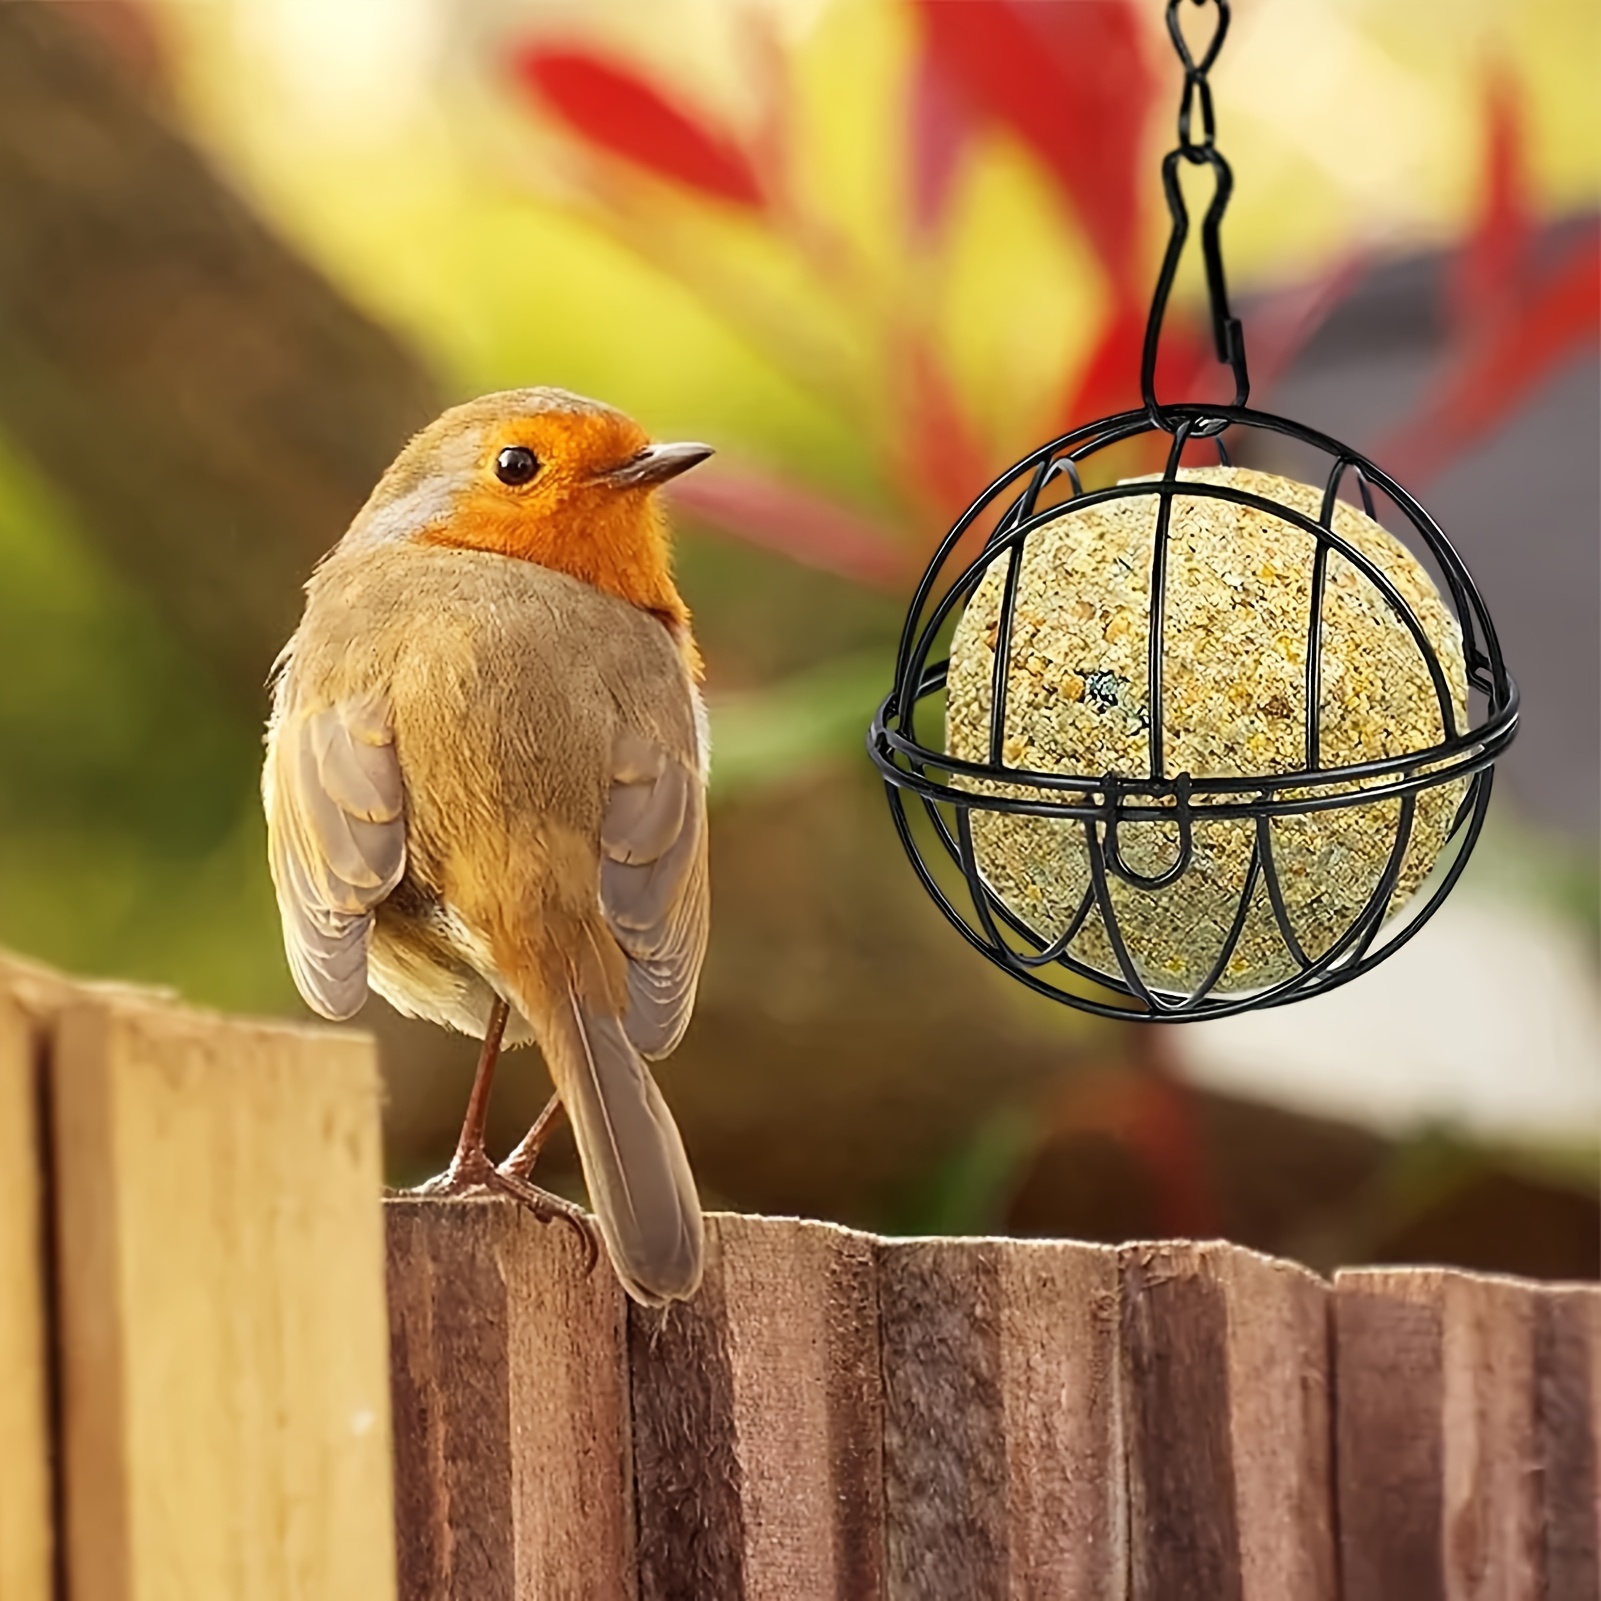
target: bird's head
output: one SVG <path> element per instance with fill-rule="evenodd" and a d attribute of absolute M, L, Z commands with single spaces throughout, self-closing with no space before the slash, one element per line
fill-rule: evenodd
<path fill-rule="evenodd" d="M 553 388 L 494 393 L 450 410 L 414 437 L 383 477 L 345 538 L 347 550 L 400 540 L 486 551 L 559 570 L 661 616 L 675 630 L 687 624 L 688 612 L 673 583 L 665 522 L 653 491 L 713 453 L 705 444 L 653 444 L 638 423 L 611 408 Z"/>

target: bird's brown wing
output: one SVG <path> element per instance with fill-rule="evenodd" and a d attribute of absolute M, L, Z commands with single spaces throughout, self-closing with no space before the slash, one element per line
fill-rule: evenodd
<path fill-rule="evenodd" d="M 676 1047 L 689 1022 L 708 936 L 709 890 L 704 783 L 699 773 L 650 740 L 625 731 L 614 748 L 613 781 L 602 827 L 601 900 L 609 927 L 629 959 L 626 1035 L 647 1060 L 666 1056 Z"/>
<path fill-rule="evenodd" d="M 403 787 L 386 705 L 379 696 L 366 696 L 312 712 L 290 711 L 277 722 L 270 737 L 263 781 L 271 871 L 281 915 L 286 952 L 296 984 L 308 1005 L 328 1019 L 342 1020 L 357 1012 L 367 994 L 367 947 L 374 908 L 396 887 L 405 869 Z"/>

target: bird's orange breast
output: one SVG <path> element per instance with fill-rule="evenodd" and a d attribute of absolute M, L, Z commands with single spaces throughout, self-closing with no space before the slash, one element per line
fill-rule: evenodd
<path fill-rule="evenodd" d="M 542 517 L 489 492 L 470 492 L 460 499 L 449 519 L 423 535 L 428 543 L 495 552 L 562 572 L 658 617 L 677 641 L 697 679 L 702 666 L 690 630 L 690 611 L 673 582 L 668 545 L 660 513 L 645 495 L 597 491 L 559 517 Z"/>

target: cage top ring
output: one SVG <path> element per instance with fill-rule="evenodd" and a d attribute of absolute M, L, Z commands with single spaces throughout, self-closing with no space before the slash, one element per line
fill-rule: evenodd
<path fill-rule="evenodd" d="M 1401 485 L 1363 455 L 1304 425 L 1251 409 L 1244 332 L 1229 308 L 1219 235 L 1233 176 L 1218 147 L 1208 73 L 1228 33 L 1228 0 L 1211 0 L 1216 26 L 1204 50 L 1192 51 L 1172 0 L 1167 25 L 1185 72 L 1176 143 L 1160 169 L 1172 226 L 1146 323 L 1139 408 L 1086 424 L 1035 449 L 986 488 L 944 536 L 910 603 L 892 685 L 868 734 L 910 862 L 937 904 L 974 947 L 1032 989 L 1093 1013 L 1150 1020 L 1209 1018 L 1322 993 L 1367 971 L 1421 928 L 1458 880 L 1487 813 L 1494 763 L 1516 732 L 1517 696 L 1483 600 L 1440 527 Z M 1234 378 L 1232 404 L 1161 401 L 1154 383 L 1164 315 L 1190 227 L 1180 176 L 1185 164 L 1208 170 L 1213 194 L 1199 229 L 1216 354 Z"/>

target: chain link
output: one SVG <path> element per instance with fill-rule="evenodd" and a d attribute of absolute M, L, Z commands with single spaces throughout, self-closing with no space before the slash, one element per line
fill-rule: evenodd
<path fill-rule="evenodd" d="M 1234 406 L 1244 406 L 1249 396 L 1249 380 L 1242 324 L 1230 313 L 1221 251 L 1220 224 L 1233 189 L 1232 169 L 1215 145 L 1216 121 L 1208 73 L 1217 58 L 1229 29 L 1229 0 L 1189 0 L 1195 7 L 1214 6 L 1217 14 L 1214 31 L 1197 61 L 1180 23 L 1180 9 L 1186 0 L 1168 0 L 1166 19 L 1168 31 L 1185 73 L 1178 117 L 1178 144 L 1162 161 L 1163 189 L 1173 224 L 1148 317 L 1141 371 L 1142 394 L 1151 421 L 1171 434 L 1175 426 L 1163 410 L 1155 391 L 1155 369 L 1166 308 L 1190 226 L 1180 180 L 1180 162 L 1210 167 L 1214 181 L 1214 196 L 1202 222 L 1201 239 L 1217 359 L 1231 368 L 1235 382 Z M 1193 431 L 1199 437 L 1219 432 L 1224 425 L 1220 420 L 1195 424 Z M 1193 138 L 1197 108 L 1202 139 Z"/>

